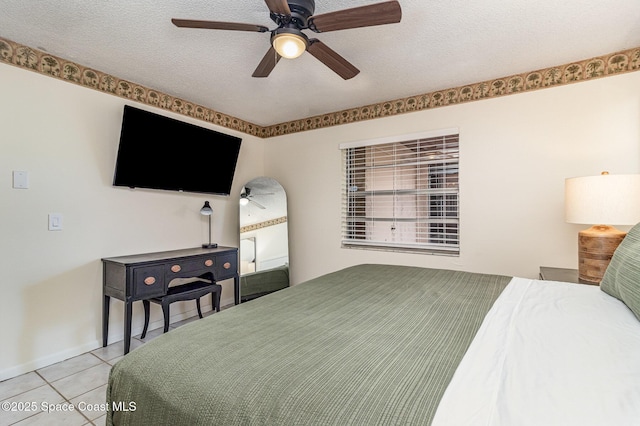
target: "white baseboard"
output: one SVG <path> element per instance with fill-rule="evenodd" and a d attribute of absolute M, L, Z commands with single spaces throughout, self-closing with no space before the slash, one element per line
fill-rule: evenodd
<path fill-rule="evenodd" d="M 0 381 L 15 377 L 51 365 L 96 349 L 101 345 L 97 339 L 69 349 L 45 356 L 29 362 L 0 371 Z"/>
<path fill-rule="evenodd" d="M 72 348 L 67 349 L 15 366 L 0 371 L 0 381 L 6 380 L 35 370 L 40 369 L 99 348 L 103 345 L 100 337 Z M 170 324 L 172 324 L 197 315 L 197 309 L 195 308 L 171 315 L 170 320 Z M 118 327 L 110 327 L 110 333 L 108 344 L 119 342 L 124 339 L 124 330 Z M 162 319 L 149 323 L 148 331 L 163 327 L 164 323 Z M 143 325 L 133 327 L 131 335 L 134 336 L 140 335 L 143 329 Z M 201 307 L 203 313 L 208 312 L 212 310 L 212 304 L 203 304 Z M 234 301 L 232 298 L 228 300 L 221 300 L 221 306 L 233 305 Z"/>

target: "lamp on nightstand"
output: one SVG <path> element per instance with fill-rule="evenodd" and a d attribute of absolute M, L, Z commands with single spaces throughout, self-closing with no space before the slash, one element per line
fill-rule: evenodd
<path fill-rule="evenodd" d="M 592 283 L 600 282 L 615 250 L 627 234 L 610 225 L 634 225 L 640 221 L 640 175 L 610 175 L 607 171 L 598 176 L 579 177 L 566 179 L 565 184 L 565 212 L 566 222 L 580 224 L 591 224 L 591 228 L 579 232 L 578 241 L 578 265 L 579 279 Z"/>
<path fill-rule="evenodd" d="M 205 216 L 208 216 L 209 234 L 209 243 L 207 244 L 202 244 L 203 249 L 204 248 L 215 248 L 218 246 L 217 243 L 211 243 L 211 217 L 213 213 L 213 211 L 209 203 L 209 201 L 205 201 L 204 206 L 201 208 L 200 213 Z"/>

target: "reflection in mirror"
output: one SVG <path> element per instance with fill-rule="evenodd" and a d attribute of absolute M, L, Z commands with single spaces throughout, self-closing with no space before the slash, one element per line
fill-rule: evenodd
<path fill-rule="evenodd" d="M 245 302 L 289 286 L 289 264 L 288 241 L 287 206 L 286 194 L 283 187 L 274 179 L 267 177 L 258 177 L 245 184 L 241 191 L 240 198 L 240 251 L 241 301 Z"/>

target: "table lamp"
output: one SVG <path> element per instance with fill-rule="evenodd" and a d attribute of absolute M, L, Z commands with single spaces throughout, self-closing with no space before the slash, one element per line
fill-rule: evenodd
<path fill-rule="evenodd" d="M 209 234 L 209 243 L 207 244 L 202 244 L 203 249 L 204 248 L 217 248 L 217 243 L 211 243 L 211 217 L 213 213 L 213 211 L 209 203 L 209 201 L 205 201 L 204 206 L 201 208 L 200 213 L 205 216 L 208 216 Z"/>
<path fill-rule="evenodd" d="M 569 178 L 565 182 L 565 217 L 567 223 L 586 224 L 594 225 L 587 229 L 579 232 L 578 239 L 578 271 L 580 280 L 590 283 L 600 283 L 607 267 L 616 248 L 627 234 L 610 225 L 634 225 L 640 221 L 640 175 L 610 175 L 607 171 L 598 176 L 593 176 Z"/>

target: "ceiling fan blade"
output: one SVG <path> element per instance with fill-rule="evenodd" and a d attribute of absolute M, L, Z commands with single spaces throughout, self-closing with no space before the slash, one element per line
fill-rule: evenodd
<path fill-rule="evenodd" d="M 261 209 L 266 209 L 266 207 L 265 207 L 259 203 L 253 200 L 249 199 L 249 202 L 254 204 Z"/>
<path fill-rule="evenodd" d="M 400 4 L 396 0 L 385 2 L 322 14 L 310 17 L 308 21 L 309 28 L 313 31 L 318 32 L 326 32 L 347 29 L 380 25 L 395 23 L 400 22 L 402 14 Z"/>
<path fill-rule="evenodd" d="M 263 58 L 256 69 L 252 75 L 252 77 L 267 77 L 275 67 L 281 57 L 275 50 L 272 46 L 267 53 Z M 246 193 L 249 194 L 249 192 Z"/>
<path fill-rule="evenodd" d="M 226 22 L 206 21 L 198 20 L 176 19 L 171 19 L 172 23 L 178 27 L 191 28 L 214 29 L 259 32 L 266 32 L 270 30 L 267 27 L 260 25 Z"/>
<path fill-rule="evenodd" d="M 309 53 L 339 75 L 346 80 L 355 77 L 360 71 L 345 59 L 320 41 L 316 39 L 311 39 L 310 44 L 307 49 Z"/>
<path fill-rule="evenodd" d="M 265 4 L 266 3 L 270 11 L 274 13 L 288 16 L 292 14 L 288 4 L 287 0 L 265 0 Z"/>

